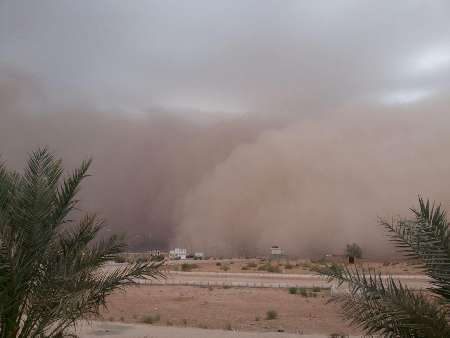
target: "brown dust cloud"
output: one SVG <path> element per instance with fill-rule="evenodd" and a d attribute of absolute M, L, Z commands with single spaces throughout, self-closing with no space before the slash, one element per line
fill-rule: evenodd
<path fill-rule="evenodd" d="M 67 107 L 57 112 L 46 112 L 46 98 L 28 77 L 10 76 L 0 84 L 1 113 L 0 140 L 2 158 L 10 167 L 21 169 L 28 153 L 38 146 L 48 145 L 70 169 L 86 157 L 93 157 L 92 176 L 85 181 L 81 195 L 83 208 L 100 212 L 109 221 L 106 231 L 126 232 L 132 249 L 167 248 L 177 245 L 216 255 L 248 255 L 265 253 L 270 245 L 281 245 L 289 254 L 307 256 L 341 252 L 346 243 L 358 242 L 369 255 L 381 256 L 390 251 L 381 228 L 376 226 L 378 216 L 407 215 L 409 207 L 413 206 L 419 194 L 449 205 L 450 160 L 447 153 L 450 146 L 448 103 L 445 99 L 424 102 L 413 107 L 384 108 L 365 106 L 342 106 L 326 118 L 321 114 L 295 118 L 288 115 L 265 117 L 254 113 L 219 120 L 206 118 L 188 119 L 176 114 L 156 110 L 144 116 L 130 118 L 117 114 L 90 110 L 86 107 Z M 41 107 L 43 114 L 35 114 L 36 107 Z"/>

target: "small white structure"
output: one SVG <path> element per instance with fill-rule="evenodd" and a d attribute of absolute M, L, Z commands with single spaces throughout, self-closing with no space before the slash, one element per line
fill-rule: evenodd
<path fill-rule="evenodd" d="M 181 248 L 175 248 L 175 249 L 170 251 L 169 253 L 169 257 L 173 259 L 178 259 L 185 260 L 187 255 L 187 249 Z"/>
<path fill-rule="evenodd" d="M 204 253 L 202 252 L 195 252 L 194 257 L 196 259 L 200 260 L 204 259 Z"/>
<path fill-rule="evenodd" d="M 274 256 L 281 256 L 283 254 L 282 249 L 278 246 L 272 246 L 271 249 L 271 255 Z"/>

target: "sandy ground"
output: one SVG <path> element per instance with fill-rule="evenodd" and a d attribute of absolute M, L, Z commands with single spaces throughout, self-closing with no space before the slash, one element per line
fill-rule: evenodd
<path fill-rule="evenodd" d="M 329 291 L 324 290 L 316 293 L 316 297 L 305 297 L 289 294 L 287 289 L 237 288 L 207 288 L 183 286 L 138 286 L 128 288 L 125 293 L 117 293 L 112 295 L 107 299 L 108 311 L 103 312 L 103 319 L 110 321 L 115 321 L 127 323 L 141 323 L 145 321 L 154 321 L 147 325 L 221 329 L 245 331 L 274 332 L 281 330 L 288 333 L 307 334 L 323 334 L 328 335 L 333 333 L 360 334 L 359 330 L 349 327 L 339 314 L 339 307 L 335 304 L 327 304 L 329 297 Z M 277 318 L 272 320 L 266 319 L 266 312 L 273 309 L 277 314 Z"/>
<path fill-rule="evenodd" d="M 108 310 L 102 313 L 103 322 L 96 322 L 93 328 L 84 327 L 82 337 L 106 336 L 163 338 L 170 337 L 227 337 L 239 331 L 239 337 L 263 337 L 261 333 L 276 334 L 272 337 L 286 337 L 315 334 L 328 337 L 332 334 L 351 335 L 361 335 L 357 328 L 351 327 L 341 318 L 339 305 L 329 303 L 331 292 L 341 292 L 330 285 L 321 277 L 311 273 L 311 264 L 321 264 L 308 261 L 270 262 L 274 265 L 280 265 L 280 273 L 270 273 L 257 268 L 268 262 L 258 259 L 232 260 L 184 261 L 170 262 L 166 267 L 167 279 L 157 281 L 152 285 L 143 284 L 127 288 L 125 292 L 112 294 L 107 300 Z M 404 263 L 363 262 L 365 267 L 375 267 L 384 274 L 392 274 L 413 288 L 421 289 L 427 286 L 427 279 L 410 264 Z M 291 286 L 308 288 L 308 297 L 289 294 L 288 290 Z M 181 265 L 186 264 L 197 264 L 188 272 L 182 272 Z M 266 319 L 268 310 L 276 311 L 277 319 Z M 313 292 L 313 286 L 324 288 Z M 118 265 L 112 264 L 106 269 L 113 269 Z"/>
<path fill-rule="evenodd" d="M 162 285 L 184 285 L 207 286 L 222 286 L 245 287 L 282 288 L 297 287 L 312 287 L 331 288 L 336 289 L 338 283 L 330 283 L 324 278 L 315 274 L 271 274 L 255 273 L 213 272 L 185 272 L 171 271 L 166 273 L 167 278 L 155 280 L 141 280 L 140 283 Z M 410 275 L 395 275 L 395 278 L 412 289 L 423 289 L 429 286 L 427 277 L 423 275 Z M 388 278 L 385 274 L 382 278 Z"/>
<path fill-rule="evenodd" d="M 254 259 L 229 259 L 215 260 L 211 259 L 207 260 L 182 260 L 168 262 L 167 268 L 170 270 L 180 271 L 182 263 L 192 264 L 197 266 L 191 271 L 204 272 L 219 272 L 242 273 L 269 273 L 261 270 L 261 266 L 269 262 L 269 260 L 256 258 Z M 383 274 L 398 274 L 403 275 L 416 274 L 420 273 L 415 266 L 405 261 L 380 261 L 358 260 L 357 263 L 366 268 L 374 268 Z M 332 262 L 326 261 L 303 259 L 283 259 L 278 260 L 271 260 L 270 263 L 275 266 L 279 266 L 281 274 L 311 274 L 311 268 L 319 265 L 324 262 Z M 337 263 L 346 263 L 344 259 L 334 261 Z"/>
<path fill-rule="evenodd" d="M 110 322 L 94 322 L 87 325 L 83 325 L 77 333 L 82 338 L 110 337 L 133 338 L 234 338 L 300 338 L 328 338 L 328 336 L 322 335 L 302 335 L 285 333 L 261 332 L 247 332 L 218 330 L 191 328 L 162 327 L 137 324 L 129 324 Z"/>

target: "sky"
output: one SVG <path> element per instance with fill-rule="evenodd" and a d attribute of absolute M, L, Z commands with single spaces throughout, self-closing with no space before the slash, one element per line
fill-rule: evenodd
<path fill-rule="evenodd" d="M 449 3 L 445 1 L 365 1 L 347 0 L 331 2 L 317 1 L 219 1 L 141 1 L 101 0 L 89 1 L 45 0 L 37 2 L 3 0 L 0 4 L 0 65 L 28 73 L 45 88 L 54 104 L 88 102 L 102 109 L 122 109 L 127 115 L 157 107 L 172 110 L 195 110 L 236 114 L 248 112 L 297 113 L 304 105 L 325 108 L 330 105 L 367 100 L 390 104 L 414 101 L 442 92 L 449 87 L 450 47 Z"/>
<path fill-rule="evenodd" d="M 323 228 L 330 234 L 341 233 L 336 245 L 325 244 L 314 231 L 303 240 L 335 251 L 352 239 L 364 242 L 374 252 L 382 252 L 357 227 L 375 222 L 379 213 L 407 210 L 418 193 L 450 201 L 439 182 L 446 177 L 447 161 L 436 168 L 408 161 L 425 154 L 433 164 L 440 157 L 438 149 L 448 145 L 448 138 L 443 131 L 449 122 L 446 111 L 450 86 L 450 3 L 446 1 L 250 1 L 144 1 L 102 0 L 80 1 L 57 0 L 25 1 L 0 0 L 0 153 L 12 167 L 21 168 L 27 153 L 39 145 L 48 145 L 72 167 L 81 159 L 90 156 L 94 158 L 94 177 L 85 190 L 86 206 L 100 211 L 109 221 L 111 229 L 146 238 L 147 245 L 165 247 L 175 244 L 204 250 L 209 239 L 226 243 L 214 250 L 229 253 L 237 239 L 256 251 L 265 249 L 274 238 L 292 251 L 306 254 L 317 249 L 300 250 L 288 240 L 290 232 L 301 238 L 305 228 L 336 220 L 335 225 Z M 306 195 L 290 191 L 306 177 L 322 190 L 320 194 Z M 281 181 L 266 192 L 279 194 L 275 200 L 252 195 L 243 201 L 239 199 L 249 191 L 264 191 L 271 177 Z M 339 206 L 343 195 L 361 207 L 362 215 L 353 218 Z M 333 205 L 324 218 L 309 217 L 324 200 L 327 205 Z M 328 168 L 337 143 L 342 145 L 346 160 L 336 158 L 335 166 Z M 438 178 L 429 188 L 402 181 L 405 176 L 418 183 L 431 176 Z M 381 183 L 372 177 L 378 162 L 394 161 L 379 172 Z M 394 203 L 384 203 L 383 188 L 396 198 Z M 361 185 L 371 198 L 361 201 Z M 273 223 L 287 224 L 275 232 Z M 359 168 L 351 178 L 346 174 L 353 168 Z M 312 165 L 306 169 L 302 157 Z M 410 153 L 411 145 L 421 149 Z M 206 235 L 197 240 L 198 231 Z M 333 181 L 333 194 L 328 193 Z"/>

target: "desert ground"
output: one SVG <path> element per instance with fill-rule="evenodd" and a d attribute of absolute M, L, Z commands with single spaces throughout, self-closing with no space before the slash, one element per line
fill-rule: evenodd
<path fill-rule="evenodd" d="M 275 332 L 280 331 L 301 334 L 330 334 L 335 333 L 356 334 L 361 333 L 357 329 L 349 327 L 339 314 L 338 305 L 326 303 L 330 300 L 329 290 L 311 291 L 307 297 L 295 294 L 290 294 L 287 289 L 257 288 L 215 288 L 183 286 L 137 286 L 128 288 L 125 293 L 116 293 L 108 298 L 108 310 L 103 312 L 103 319 L 110 321 L 119 321 L 127 323 L 146 323 L 150 325 L 165 326 L 188 327 L 244 331 Z M 275 311 L 277 317 L 269 320 L 267 315 L 268 311 Z"/>
<path fill-rule="evenodd" d="M 99 322 L 83 323 L 77 332 L 80 335 L 85 338 L 110 337 L 119 338 L 299 338 L 331 338 L 327 335 L 302 335 L 289 333 L 269 332 L 246 332 L 238 331 L 191 328 L 181 328 L 173 327 L 153 326 L 142 324 L 129 324 L 103 321 Z M 344 338 L 355 338 L 361 336 L 347 336 Z M 342 338 L 338 334 L 336 337 Z"/>
<path fill-rule="evenodd" d="M 329 302 L 333 293 L 343 291 L 311 271 L 312 268 L 325 263 L 320 261 L 289 259 L 271 261 L 261 258 L 252 259 L 224 259 L 220 260 L 176 261 L 167 262 L 164 267 L 166 279 L 150 280 L 139 280 L 139 285 L 127 288 L 122 292 L 111 294 L 107 300 L 107 310 L 102 311 L 102 325 L 113 325 L 106 323 L 114 322 L 118 325 L 130 325 L 134 328 L 149 328 L 152 337 L 165 337 L 168 329 L 175 338 L 178 329 L 222 330 L 214 333 L 230 331 L 243 333 L 247 332 L 268 333 L 303 335 L 321 335 L 327 337 L 333 334 L 345 335 L 361 335 L 361 330 L 351 326 L 341 317 L 339 305 Z M 413 264 L 405 262 L 390 262 L 358 261 L 364 268 L 376 268 L 384 275 L 393 275 L 412 288 L 421 289 L 427 287 L 427 280 Z M 110 270 L 122 264 L 111 263 Z M 86 330 L 84 337 L 90 337 Z M 104 333 L 115 331 L 107 329 Z M 97 328 L 97 332 L 104 332 Z"/>

